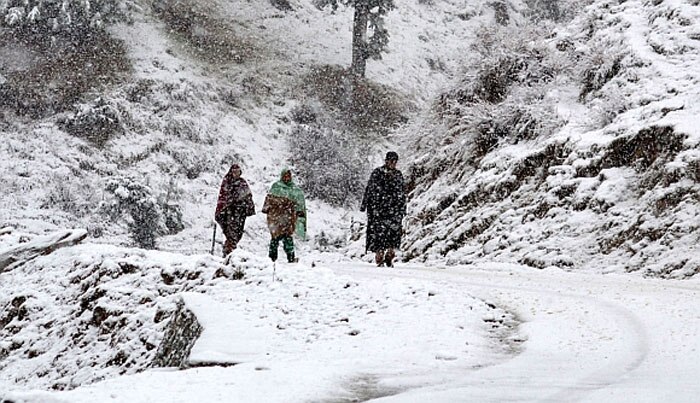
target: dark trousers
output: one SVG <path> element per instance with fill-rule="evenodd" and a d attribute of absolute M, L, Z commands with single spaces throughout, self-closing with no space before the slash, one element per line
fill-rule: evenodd
<path fill-rule="evenodd" d="M 288 261 L 293 261 L 295 256 L 294 251 L 294 245 L 292 236 L 287 235 L 283 235 L 271 239 L 269 246 L 269 257 L 274 261 L 276 261 L 278 256 L 278 251 L 280 240 L 283 244 L 283 249 L 286 254 Z"/>
<path fill-rule="evenodd" d="M 225 216 L 223 220 L 220 223 L 226 239 L 224 246 L 224 256 L 231 252 L 237 245 L 241 239 L 244 232 L 244 228 L 246 217 L 241 214 L 231 214 Z"/>

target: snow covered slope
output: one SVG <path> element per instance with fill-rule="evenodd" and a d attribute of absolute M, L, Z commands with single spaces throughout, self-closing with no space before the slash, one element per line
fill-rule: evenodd
<path fill-rule="evenodd" d="M 419 125 L 407 150 L 416 150 L 416 161 L 410 169 L 412 193 L 406 239 L 407 259 L 468 263 L 478 261 L 515 261 L 538 268 L 553 266 L 573 270 L 636 272 L 652 276 L 684 278 L 700 273 L 698 246 L 700 234 L 700 79 L 700 8 L 696 1 L 596 1 L 566 27 L 555 27 L 551 35 L 533 35 L 525 29 L 511 27 L 502 35 L 527 38 L 523 42 L 484 53 L 508 66 L 508 55 L 529 55 L 521 65 L 515 64 L 504 95 L 496 93 L 489 99 L 474 91 L 497 87 L 489 77 L 499 77 L 495 66 L 488 77 L 489 60 L 481 65 L 484 70 L 468 70 L 464 79 L 441 97 L 434 114 Z M 486 102 L 473 101 L 481 96 Z"/>
<path fill-rule="evenodd" d="M 250 182 L 258 207 L 270 184 L 297 150 L 288 150 L 287 138 L 296 124 L 290 120 L 290 111 L 303 103 L 318 104 L 304 88 L 314 70 L 327 65 L 349 66 L 352 10 L 340 7 L 337 12 L 316 9 L 311 0 L 290 1 L 294 11 L 282 12 L 266 1 L 216 2 L 159 2 L 135 15 L 132 23 L 109 28 L 114 37 L 124 41 L 132 71 L 108 87 L 98 86 L 84 97 L 83 103 L 63 113 L 34 120 L 4 112 L 0 124 L 3 140 L 0 149 L 0 179 L 4 190 L 0 196 L 0 222 L 34 234 L 78 225 L 88 228 L 92 237 L 108 243 L 130 244 L 126 219 L 111 220 L 99 205 L 111 197 L 105 190 L 106 183 L 116 177 L 128 177 L 149 187 L 154 198 L 181 206 L 185 231 L 159 240 L 158 248 L 193 254 L 208 250 L 211 234 L 211 216 L 220 181 L 232 161 L 242 163 L 245 178 Z M 493 21 L 493 8 L 486 2 L 447 1 L 436 3 L 410 0 L 389 15 L 387 23 L 392 37 L 384 60 L 368 62 L 368 80 L 389 87 L 412 109 L 426 104 L 448 80 L 463 58 L 463 42 L 470 39 L 476 26 Z M 118 121 L 118 132 L 101 146 L 69 134 L 60 122 L 83 113 L 97 113 Z M 312 238 L 324 231 L 344 239 L 351 224 L 344 211 L 331 213 L 347 217 L 341 222 L 326 219 L 327 205 L 311 201 L 311 207 L 319 221 L 310 223 Z M 242 240 L 246 248 L 261 248 L 266 236 L 262 214 L 250 220 L 249 235 Z M 199 27 L 186 35 L 179 31 L 179 18 L 190 18 Z M 373 165 L 386 150 L 379 146 L 366 156 Z M 183 5 L 163 11 L 163 4 Z M 218 40 L 225 42 L 217 48 L 209 42 Z M 20 57 L 13 68 L 22 69 Z"/>
<path fill-rule="evenodd" d="M 292 365 L 303 358 L 323 372 L 328 370 L 334 384 L 350 374 L 400 371 L 408 361 L 416 373 L 489 365 L 509 356 L 508 346 L 517 344 L 517 322 L 512 314 L 458 289 L 409 279 L 357 281 L 350 276 L 333 274 L 329 262 L 314 268 L 307 264 L 280 264 L 274 269 L 267 259 L 239 250 L 226 266 L 220 258 L 204 255 L 186 257 L 180 254 L 90 244 L 67 248 L 36 259 L 1 275 L 3 293 L 0 304 L 6 308 L 0 317 L 0 400 L 8 390 L 35 389 L 64 390 L 115 377 L 140 372 L 151 367 L 177 300 L 183 297 L 204 329 L 187 360 L 193 365 L 216 365 L 250 363 L 260 366 Z M 246 274 L 242 280 L 234 280 L 234 270 Z"/>

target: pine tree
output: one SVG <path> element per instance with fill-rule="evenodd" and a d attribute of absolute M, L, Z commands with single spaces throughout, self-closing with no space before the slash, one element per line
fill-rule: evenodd
<path fill-rule="evenodd" d="M 384 27 L 384 16 L 395 7 L 394 0 L 317 0 L 316 3 L 319 8 L 330 6 L 335 10 L 340 5 L 354 7 L 353 37 L 352 48 L 352 58 L 351 71 L 354 76 L 360 78 L 365 76 L 366 62 L 368 58 L 377 59 L 381 59 L 381 53 L 385 50 L 389 40 L 389 33 Z M 372 30 L 372 35 L 368 37 L 368 30 Z"/>

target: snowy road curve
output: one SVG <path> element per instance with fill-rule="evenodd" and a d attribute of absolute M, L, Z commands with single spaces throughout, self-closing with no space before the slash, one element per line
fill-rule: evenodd
<path fill-rule="evenodd" d="M 494 266 L 492 270 L 456 269 L 439 269 L 409 266 L 393 270 L 344 266 L 335 270 L 339 273 L 375 277 L 408 277 L 463 285 L 465 292 L 494 302 L 516 313 L 523 323 L 519 329 L 527 339 L 522 353 L 503 363 L 471 372 L 458 379 L 376 400 L 383 402 L 527 401 L 654 402 L 696 402 L 700 400 L 700 383 L 696 380 L 700 369 L 700 338 L 689 329 L 700 329 L 700 283 L 650 280 L 628 276 L 584 275 L 551 271 L 536 271 L 520 268 L 504 269 Z"/>
<path fill-rule="evenodd" d="M 58 392 L 18 390 L 4 395 L 0 382 L 0 397 L 16 403 L 171 402 L 301 402 L 344 403 L 361 401 L 390 402 L 700 402 L 700 341 L 700 282 L 644 279 L 634 275 L 581 274 L 497 264 L 449 268 L 402 265 L 394 269 L 379 269 L 365 263 L 343 263 L 319 260 L 314 268 L 300 264 L 278 266 L 276 281 L 264 267 L 250 269 L 248 282 L 220 281 L 205 294 L 192 294 L 200 299 L 201 316 L 211 340 L 201 336 L 202 345 L 230 355 L 251 351 L 258 356 L 233 366 L 214 366 L 182 370 L 154 369 Z M 521 323 L 487 330 L 497 318 L 489 315 L 506 310 Z M 494 304 L 501 309 L 483 309 Z"/>

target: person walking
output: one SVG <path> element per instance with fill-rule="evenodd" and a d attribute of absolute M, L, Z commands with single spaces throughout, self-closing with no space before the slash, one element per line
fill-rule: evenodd
<path fill-rule="evenodd" d="M 267 222 L 271 237 L 268 255 L 273 262 L 277 260 L 280 240 L 287 257 L 287 261 L 291 263 L 299 261 L 295 254 L 293 237 L 293 233 L 304 240 L 306 235 L 306 209 L 303 191 L 292 181 L 292 171 L 285 167 L 281 172 L 280 179 L 272 185 L 265 199 L 262 212 L 267 214 Z"/>
<path fill-rule="evenodd" d="M 255 214 L 255 207 L 250 189 L 246 181 L 241 176 L 242 172 L 239 164 L 232 164 L 228 172 L 223 179 L 221 185 L 215 213 L 215 220 L 221 227 L 226 239 L 223 249 L 223 256 L 225 257 L 235 249 L 243 235 L 245 222 L 246 218 Z"/>
<path fill-rule="evenodd" d="M 396 167 L 399 155 L 393 151 L 386 153 L 384 165 L 373 170 L 365 190 L 360 210 L 367 213 L 366 251 L 375 252 L 375 261 L 378 267 L 382 266 L 393 267 L 393 260 L 395 256 L 395 250 L 400 247 L 402 232 L 402 221 L 406 213 L 406 199 L 403 175 Z"/>

